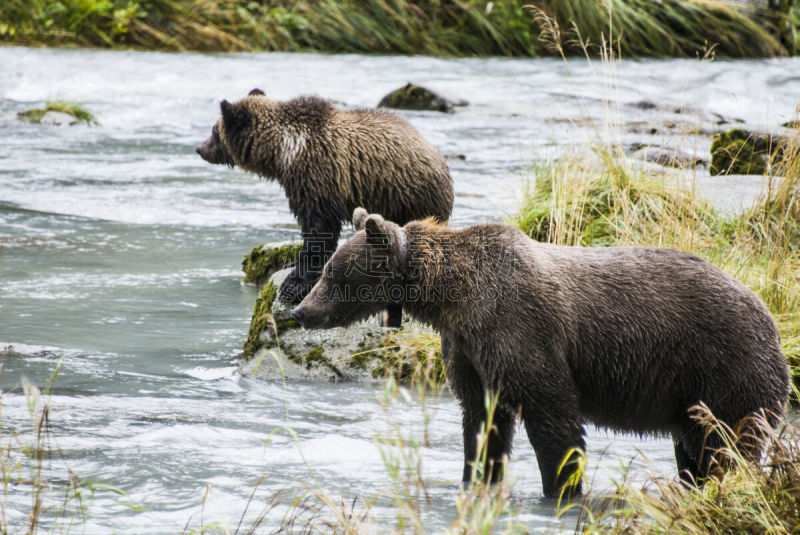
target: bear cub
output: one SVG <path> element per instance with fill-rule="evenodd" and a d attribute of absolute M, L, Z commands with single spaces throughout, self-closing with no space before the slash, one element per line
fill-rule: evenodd
<path fill-rule="evenodd" d="M 233 103 L 223 100 L 220 105 L 221 115 L 208 139 L 195 150 L 209 163 L 237 166 L 279 183 L 287 195 L 290 208 L 300 224 L 304 241 L 298 261 L 280 289 L 281 299 L 288 303 L 299 303 L 317 280 L 322 268 L 336 247 L 342 226 L 356 207 L 363 206 L 370 210 L 383 213 L 400 223 L 431 216 L 443 222 L 449 218 L 453 204 L 453 183 L 444 157 L 404 119 L 390 112 L 374 110 L 339 110 L 326 100 L 311 96 L 302 96 L 285 102 L 269 99 L 260 89 L 254 89 L 243 99 Z"/>
<path fill-rule="evenodd" d="M 359 208 L 352 216 L 358 232 L 332 256 L 315 287 L 292 313 L 307 329 L 347 325 L 392 304 L 400 305 L 413 317 L 440 331 L 448 385 L 459 401 L 463 411 L 464 481 L 469 481 L 477 454 L 477 435 L 485 419 L 484 392 L 499 395 L 484 474 L 493 481 L 503 476 L 503 463 L 510 451 L 517 415 L 521 417 L 538 462 L 545 495 L 556 496 L 576 469 L 574 449 L 585 450 L 584 423 L 640 434 L 671 434 L 679 473 L 685 483 L 701 482 L 722 467 L 713 454 L 723 443 L 717 434 L 708 435 L 692 413 L 702 403 L 722 422 L 734 429 L 751 415 L 762 412 L 773 426 L 786 407 L 789 390 L 789 368 L 781 350 L 777 326 L 762 301 L 741 283 L 700 258 L 674 250 L 644 247 L 569 247 L 538 243 L 507 224 L 486 224 L 455 230 L 430 220 L 412 222 L 402 227 Z M 751 426 L 738 434 L 743 450 L 757 457 L 761 446 Z"/>

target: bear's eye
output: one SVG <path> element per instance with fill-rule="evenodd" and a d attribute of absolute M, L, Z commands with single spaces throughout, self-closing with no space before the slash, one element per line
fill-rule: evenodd
<path fill-rule="evenodd" d="M 219 141 L 220 138 L 219 133 L 218 126 L 219 125 L 215 124 L 212 129 L 212 135 L 215 141 Z"/>

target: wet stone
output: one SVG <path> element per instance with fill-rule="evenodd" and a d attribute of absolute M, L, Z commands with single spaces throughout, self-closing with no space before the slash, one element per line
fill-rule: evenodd
<path fill-rule="evenodd" d="M 347 381 L 372 381 L 388 374 L 402 375 L 404 366 L 409 366 L 407 359 L 398 358 L 396 339 L 401 335 L 413 337 L 417 333 L 430 337 L 432 331 L 406 319 L 400 329 L 387 329 L 381 326 L 379 317 L 375 316 L 345 328 L 340 327 L 329 329 L 305 330 L 291 317 L 292 305 L 287 305 L 278 298 L 279 287 L 291 270 L 286 268 L 273 274 L 261 291 L 255 304 L 249 332 L 244 348 L 240 373 L 266 380 L 298 380 L 340 382 Z"/>
<path fill-rule="evenodd" d="M 459 101 L 455 102 L 441 96 L 426 88 L 410 83 L 392 92 L 383 97 L 377 107 L 411 110 L 426 111 L 434 111 L 448 113 L 454 112 L 454 107 L 467 105 L 466 101 Z"/>

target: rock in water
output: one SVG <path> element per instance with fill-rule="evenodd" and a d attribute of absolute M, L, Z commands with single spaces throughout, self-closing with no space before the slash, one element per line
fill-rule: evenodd
<path fill-rule="evenodd" d="M 261 291 L 256 301 L 240 368 L 242 374 L 269 380 L 307 380 L 339 382 L 344 381 L 372 380 L 393 374 L 400 381 L 412 378 L 419 366 L 431 365 L 435 371 L 430 375 L 443 382 L 440 346 L 432 330 L 413 322 L 406 321 L 402 329 L 388 329 L 382 328 L 378 317 L 373 317 L 346 328 L 336 328 L 325 330 L 304 330 L 290 315 L 293 305 L 287 305 L 277 298 L 281 283 L 292 269 L 284 269 L 273 274 Z M 414 340 L 426 340 L 423 345 Z"/>
<path fill-rule="evenodd" d="M 70 114 L 62 112 L 43 109 L 33 109 L 18 113 L 19 119 L 31 123 L 55 126 L 59 126 L 74 125 L 80 122 L 76 117 Z"/>
<path fill-rule="evenodd" d="M 283 244 L 260 245 L 253 248 L 250 253 L 242 259 L 242 268 L 245 274 L 243 281 L 248 284 L 252 284 L 261 287 L 278 271 L 297 261 L 302 246 L 302 242 L 291 242 Z"/>
<path fill-rule="evenodd" d="M 407 85 L 392 92 L 383 97 L 377 107 L 424 111 L 435 111 L 447 113 L 452 113 L 454 106 L 461 105 L 466 105 L 465 101 L 456 103 L 445 98 L 423 87 L 408 83 Z"/>
<path fill-rule="evenodd" d="M 681 169 L 686 169 L 693 168 L 699 165 L 705 165 L 707 162 L 695 156 L 676 149 L 672 149 L 663 147 L 647 146 L 638 149 L 629 156 L 632 158 L 645 161 L 667 167 L 673 167 Z"/>
<path fill-rule="evenodd" d="M 733 129 L 726 132 L 715 135 L 711 147 L 711 162 L 709 169 L 710 175 L 731 174 L 762 174 L 766 171 L 768 161 L 771 157 L 779 155 L 785 143 L 784 139 L 778 135 L 755 133 L 740 129 Z"/>

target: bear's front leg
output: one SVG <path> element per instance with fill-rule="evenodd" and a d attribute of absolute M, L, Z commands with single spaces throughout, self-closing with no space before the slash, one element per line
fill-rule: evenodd
<path fill-rule="evenodd" d="M 383 311 L 382 318 L 382 326 L 389 328 L 399 328 L 402 324 L 402 305 L 396 304 L 392 304 L 387 307 L 387 309 Z"/>
<path fill-rule="evenodd" d="M 300 270 L 298 263 L 284 281 L 281 285 L 279 293 L 280 300 L 286 304 L 291 305 L 299 303 L 312 289 L 318 277 L 311 277 L 309 272 Z"/>
<path fill-rule="evenodd" d="M 319 278 L 326 262 L 332 256 L 338 242 L 339 229 L 313 227 L 307 228 L 303 224 L 303 244 L 296 263 L 292 271 L 283 282 L 280 289 L 280 300 L 287 304 L 297 304 L 309 293 Z"/>
<path fill-rule="evenodd" d="M 460 402 L 462 409 L 462 420 L 464 451 L 464 465 L 461 482 L 466 485 L 472 481 L 475 464 L 483 462 L 482 468 L 484 482 L 493 483 L 501 480 L 504 476 L 505 460 L 510 453 L 514 434 L 515 414 L 501 405 L 496 408 L 491 419 L 491 428 L 488 433 L 485 452 L 479 450 L 480 433 L 486 431 L 485 426 L 488 420 L 485 402 L 486 391 L 478 373 L 466 356 L 455 354 L 447 336 L 442 336 L 442 350 L 445 361 L 448 384 Z"/>
<path fill-rule="evenodd" d="M 495 483 L 500 481 L 504 478 L 506 460 L 511 451 L 512 443 L 514 434 L 515 414 L 499 405 L 491 416 L 490 428 L 487 437 L 486 424 L 490 422 L 486 411 L 484 394 L 481 390 L 480 397 L 480 409 L 476 406 L 467 408 L 468 403 L 462 403 L 463 413 L 464 451 L 464 467 L 462 475 L 462 482 L 466 485 L 472 481 L 476 466 L 482 468 L 482 478 L 485 483 Z M 484 445 L 485 451 L 480 447 L 482 438 L 487 441 Z"/>

